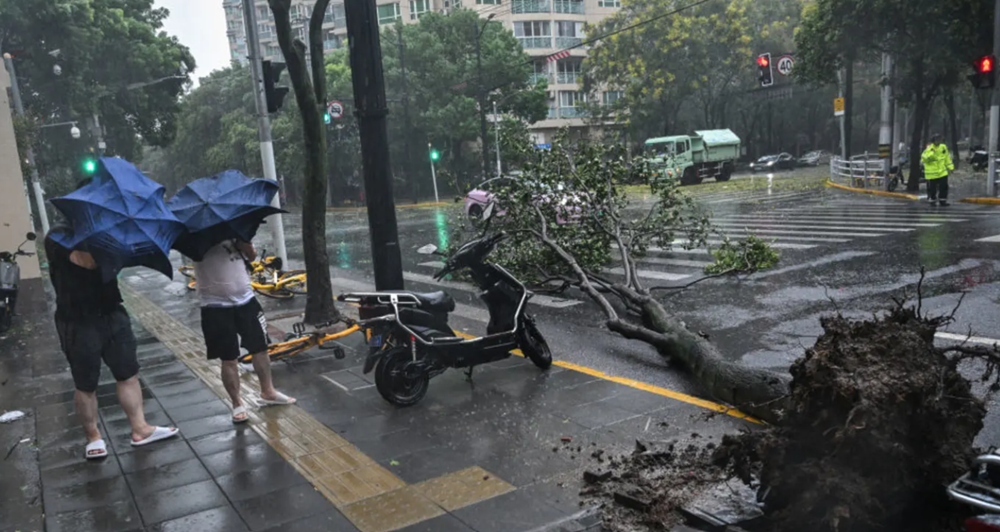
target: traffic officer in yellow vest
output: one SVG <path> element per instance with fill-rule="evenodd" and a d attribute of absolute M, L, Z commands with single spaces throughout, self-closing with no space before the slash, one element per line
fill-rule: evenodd
<path fill-rule="evenodd" d="M 930 205 L 940 204 L 942 206 L 948 205 L 947 199 L 948 193 L 948 178 L 949 172 L 955 169 L 948 148 L 943 142 L 941 134 L 936 134 L 931 137 L 931 142 L 921 156 L 927 187 L 928 200 Z"/>

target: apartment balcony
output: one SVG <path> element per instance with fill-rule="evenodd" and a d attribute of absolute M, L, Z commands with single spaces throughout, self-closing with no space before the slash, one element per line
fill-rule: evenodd
<path fill-rule="evenodd" d="M 552 37 L 518 37 L 524 49 L 541 49 L 552 48 Z"/>
<path fill-rule="evenodd" d="M 577 72 L 559 72 L 557 75 L 557 84 L 570 84 L 577 85 L 582 78 L 582 74 Z"/>
<path fill-rule="evenodd" d="M 589 115 L 584 108 L 578 107 L 559 107 L 558 110 L 558 118 L 579 118 L 584 117 Z"/>
<path fill-rule="evenodd" d="M 550 13 L 551 9 L 549 0 L 512 0 L 511 7 L 511 14 Z"/>
<path fill-rule="evenodd" d="M 571 47 L 580 45 L 584 40 L 580 37 L 556 37 L 555 40 L 556 44 L 556 48 L 561 49 L 569 48 Z"/>
<path fill-rule="evenodd" d="M 554 0 L 554 10 L 556 13 L 571 14 L 585 14 L 584 2 L 579 0 Z"/>
<path fill-rule="evenodd" d="M 528 79 L 530 85 L 536 85 L 540 81 L 544 80 L 547 84 L 551 85 L 553 82 L 553 75 L 546 73 L 534 73 L 529 76 L 529 81 Z"/>

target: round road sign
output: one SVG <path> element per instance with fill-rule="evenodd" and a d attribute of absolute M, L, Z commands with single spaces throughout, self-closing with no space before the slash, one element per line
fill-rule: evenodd
<path fill-rule="evenodd" d="M 794 65 L 794 59 L 789 55 L 784 55 L 779 58 L 777 62 L 777 69 L 780 74 L 786 76 L 790 75 Z"/>
<path fill-rule="evenodd" d="M 328 105 L 328 112 L 332 119 L 339 119 L 343 117 L 344 113 L 344 107 L 342 103 L 338 101 L 331 101 Z"/>

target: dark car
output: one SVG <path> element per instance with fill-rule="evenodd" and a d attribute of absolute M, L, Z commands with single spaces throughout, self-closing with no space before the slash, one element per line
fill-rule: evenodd
<path fill-rule="evenodd" d="M 829 164 L 830 158 L 831 157 L 830 153 L 822 150 L 817 150 L 811 151 L 799 158 L 798 162 L 800 166 L 818 166 L 822 164 Z"/>
<path fill-rule="evenodd" d="M 756 161 L 750 164 L 750 168 L 753 173 L 764 171 L 787 170 L 795 169 L 797 163 L 794 157 L 787 153 L 781 153 L 777 155 L 767 155 L 760 158 Z"/>

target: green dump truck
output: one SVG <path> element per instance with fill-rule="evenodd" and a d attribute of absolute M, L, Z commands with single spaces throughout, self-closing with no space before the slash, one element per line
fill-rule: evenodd
<path fill-rule="evenodd" d="M 659 175 L 678 178 L 682 185 L 699 184 L 706 178 L 714 178 L 718 182 L 729 181 L 734 171 L 736 162 L 740 154 L 740 138 L 729 129 L 697 131 L 693 136 L 672 136 L 647 139 L 644 144 L 645 154 Z"/>

